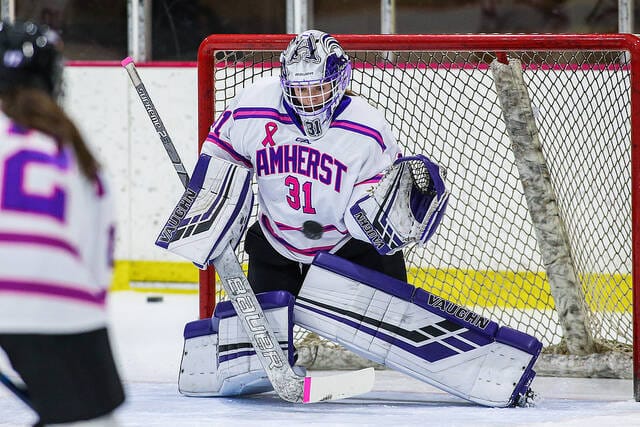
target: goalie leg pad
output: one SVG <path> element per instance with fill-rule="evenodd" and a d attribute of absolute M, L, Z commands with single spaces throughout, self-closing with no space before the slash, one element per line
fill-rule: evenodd
<path fill-rule="evenodd" d="M 385 275 L 354 264 L 333 255 L 323 253 L 317 255 L 306 277 L 295 304 L 295 323 L 341 345 L 359 355 L 428 383 L 463 398 L 482 405 L 494 407 L 515 406 L 525 396 L 535 375 L 532 367 L 542 347 L 540 341 L 526 334 L 497 324 L 465 308 Z"/>
<path fill-rule="evenodd" d="M 217 304 L 212 318 L 194 321 L 186 324 L 184 332 L 184 347 L 178 381 L 178 388 L 181 393 L 188 396 L 229 396 L 267 392 L 274 390 L 229 300 Z M 257 297 L 273 330 L 291 365 L 294 363 L 293 330 L 292 320 L 294 297 L 285 291 L 259 293 Z"/>

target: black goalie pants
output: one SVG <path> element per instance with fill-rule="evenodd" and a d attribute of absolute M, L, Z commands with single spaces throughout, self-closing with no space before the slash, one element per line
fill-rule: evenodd
<path fill-rule="evenodd" d="M 255 293 L 280 290 L 286 290 L 294 295 L 298 294 L 309 266 L 287 259 L 274 250 L 265 237 L 257 221 L 248 229 L 245 240 L 245 251 L 249 254 L 248 279 Z M 334 254 L 355 263 L 403 281 L 407 280 L 406 268 L 403 255 L 401 251 L 391 255 L 380 255 L 371 244 L 355 239 L 351 239 Z"/>
<path fill-rule="evenodd" d="M 71 422 L 96 418 L 110 413 L 124 401 L 124 391 L 114 362 L 106 327 L 92 331 L 74 334 L 0 334 L 0 346 L 5 351 L 14 370 L 19 374 L 26 385 L 31 403 L 40 418 L 38 425 Z"/>

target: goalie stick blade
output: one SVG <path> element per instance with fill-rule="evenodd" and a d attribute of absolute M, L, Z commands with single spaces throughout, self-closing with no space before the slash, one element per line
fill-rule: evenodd
<path fill-rule="evenodd" d="M 361 370 L 343 373 L 336 375 L 317 377 L 305 377 L 303 403 L 313 403 L 323 401 L 343 399 L 366 393 L 372 390 L 374 384 L 375 376 L 374 368 L 370 367 Z"/>

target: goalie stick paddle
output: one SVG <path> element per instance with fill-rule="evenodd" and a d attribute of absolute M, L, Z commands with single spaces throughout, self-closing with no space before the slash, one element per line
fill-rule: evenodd
<path fill-rule="evenodd" d="M 257 355 L 277 394 L 284 400 L 297 403 L 312 403 L 321 401 L 341 399 L 369 392 L 373 388 L 375 376 L 374 368 L 370 368 L 322 377 L 299 376 L 294 372 L 262 310 L 232 248 L 228 244 L 222 254 L 213 261 L 224 288 L 255 350 Z M 188 186 L 189 178 L 173 144 L 138 74 L 132 59 L 128 56 L 120 63 L 127 71 L 136 90 L 165 148 L 184 187 Z"/>

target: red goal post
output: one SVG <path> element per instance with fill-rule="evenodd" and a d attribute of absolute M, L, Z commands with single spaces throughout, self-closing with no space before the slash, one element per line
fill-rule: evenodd
<path fill-rule="evenodd" d="M 422 152 L 447 167 L 452 196 L 446 218 L 426 250 L 406 251 L 411 283 L 473 309 L 494 320 L 543 338 L 551 374 L 633 377 L 635 398 L 640 401 L 640 257 L 640 63 L 639 38 L 629 34 L 551 35 L 339 35 L 335 36 L 352 58 L 354 71 L 352 88 L 384 112 L 406 154 Z M 227 34 L 208 36 L 200 46 L 198 57 L 198 133 L 200 148 L 214 119 L 238 90 L 258 77 L 279 74 L 278 54 L 286 47 L 293 35 L 249 35 Z M 559 222 L 552 227 L 546 216 L 539 223 L 523 176 L 529 157 L 518 163 L 516 128 L 521 117 L 512 113 L 513 127 L 509 125 L 510 104 L 500 95 L 494 69 L 501 63 L 513 63 L 522 73 L 526 113 L 531 116 L 532 131 L 541 146 L 542 171 L 550 176 L 547 187 Z M 545 237 L 551 229 L 560 229 L 568 260 L 562 270 L 570 269 L 568 288 L 565 279 L 554 279 L 555 248 L 545 254 Z M 200 318 L 210 317 L 219 293 L 215 286 L 215 271 L 200 271 Z M 621 374 L 593 373 L 594 363 L 591 354 L 623 354 Z M 582 358 L 586 371 L 574 371 L 575 358 Z M 586 333 L 586 341 L 574 341 L 576 328 Z M 543 356 L 537 366 L 538 373 L 547 359 Z M 239 260 L 247 261 L 239 247 Z M 547 204 L 540 209 L 548 213 Z"/>

